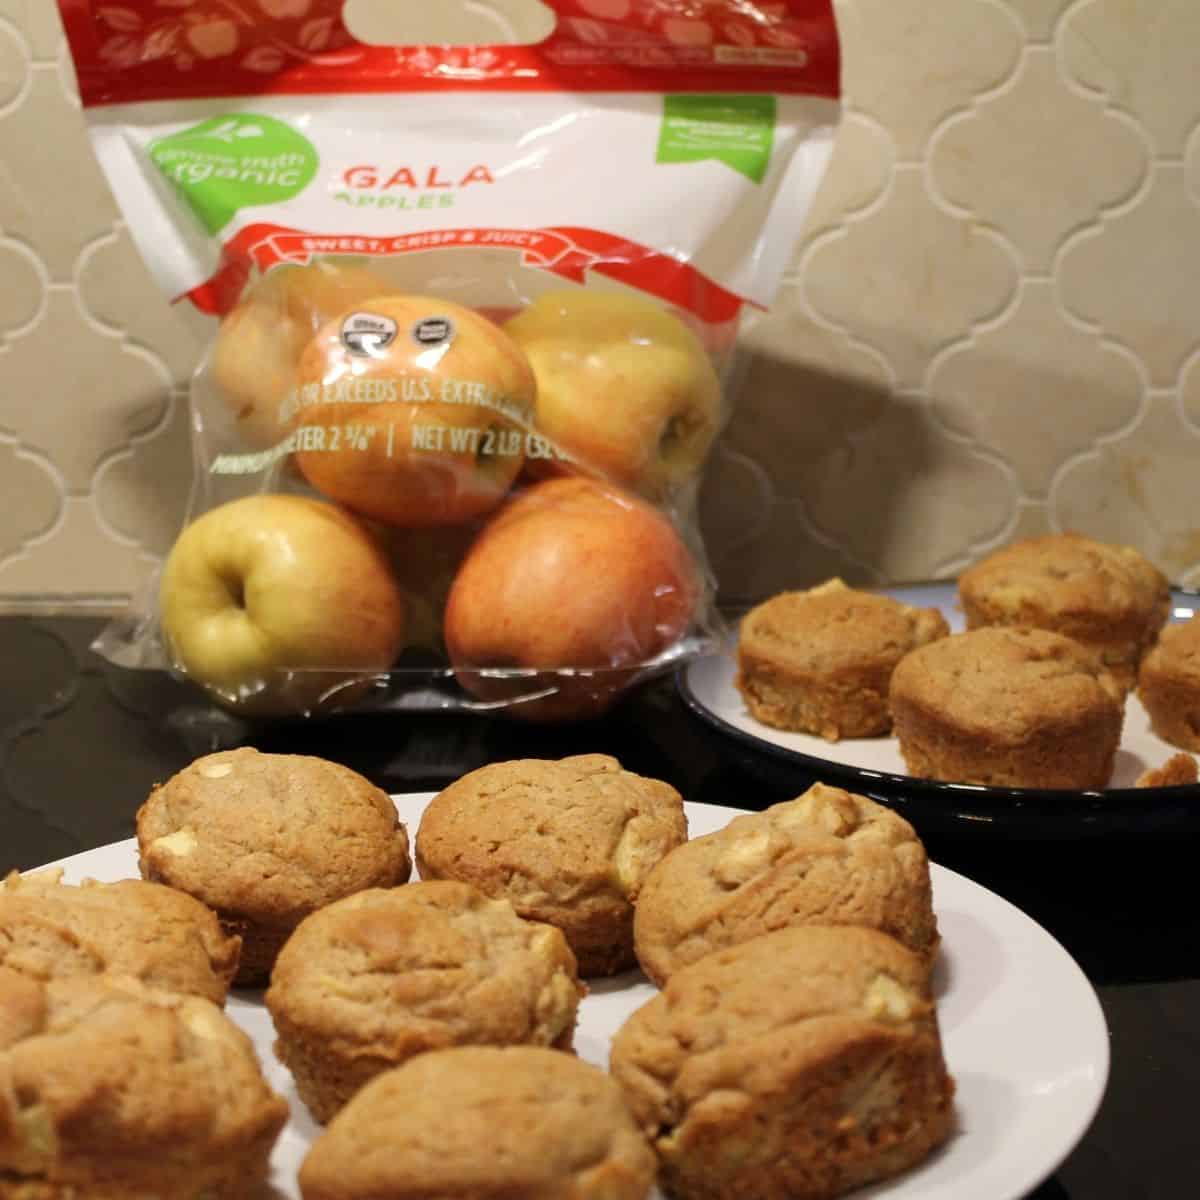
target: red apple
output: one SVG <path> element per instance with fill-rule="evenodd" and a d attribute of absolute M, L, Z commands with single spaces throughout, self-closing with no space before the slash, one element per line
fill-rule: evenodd
<path fill-rule="evenodd" d="M 649 504 L 613 485 L 577 477 L 544 480 L 507 502 L 485 527 L 463 561 L 450 590 L 443 622 L 449 657 L 464 688 L 483 699 L 504 699 L 554 688 L 553 695 L 513 705 L 512 714 L 535 719 L 577 718 L 602 712 L 630 682 L 640 666 L 678 641 L 692 621 L 702 584 L 697 565 L 669 519 Z M 479 668 L 530 668 L 530 676 L 507 678 L 479 673 Z M 572 668 L 581 673 L 559 675 L 557 668 Z"/>

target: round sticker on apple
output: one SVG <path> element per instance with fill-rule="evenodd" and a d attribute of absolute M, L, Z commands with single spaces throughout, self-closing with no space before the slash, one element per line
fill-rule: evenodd
<path fill-rule="evenodd" d="M 449 345 L 455 336 L 455 326 L 447 316 L 432 316 L 416 322 L 411 331 L 412 338 L 418 345 L 424 348 Z"/>
<path fill-rule="evenodd" d="M 340 334 L 342 343 L 351 354 L 364 357 L 379 357 L 396 338 L 398 330 L 396 321 L 383 315 L 366 312 L 354 312 L 343 321 Z"/>

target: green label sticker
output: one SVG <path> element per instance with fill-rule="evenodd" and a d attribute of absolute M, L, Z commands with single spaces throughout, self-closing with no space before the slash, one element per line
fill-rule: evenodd
<path fill-rule="evenodd" d="M 242 207 L 285 202 L 303 191 L 315 176 L 320 159 L 313 145 L 284 121 L 257 114 L 231 112 L 151 143 L 149 151 L 152 161 L 181 194 L 211 235 L 220 231 Z"/>
<path fill-rule="evenodd" d="M 702 95 L 683 94 L 664 96 L 664 117 L 657 150 L 657 163 L 689 163 L 717 159 L 757 183 L 761 183 L 769 166 L 773 145 L 777 111 L 776 98 L 771 95 Z"/>

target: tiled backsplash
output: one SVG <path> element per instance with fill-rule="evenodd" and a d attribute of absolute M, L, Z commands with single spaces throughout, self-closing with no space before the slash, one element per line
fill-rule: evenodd
<path fill-rule="evenodd" d="M 1017 533 L 1069 528 L 1138 545 L 1177 581 L 1200 584 L 1200 66 L 1200 5 L 1193 0 L 844 0 L 838 5 L 845 57 L 846 114 L 829 174 L 775 310 L 746 333 L 747 363 L 732 419 L 705 486 L 704 518 L 713 560 L 728 600 L 750 599 L 837 573 L 855 581 L 886 582 L 947 575 Z M 130 592 L 169 545 L 182 519 L 191 475 L 185 390 L 199 344 L 186 314 L 165 304 L 140 264 L 87 147 L 53 0 L 0 0 L 0 596 Z"/>

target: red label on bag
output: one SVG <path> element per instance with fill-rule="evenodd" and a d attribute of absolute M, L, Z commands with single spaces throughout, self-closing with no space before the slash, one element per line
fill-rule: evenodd
<path fill-rule="evenodd" d="M 342 17 L 344 0 L 136 0 L 98 4 L 90 0 L 58 0 L 85 105 L 236 95 L 445 91 L 650 91 L 767 92 L 835 97 L 839 94 L 839 54 L 831 0 L 690 0 L 544 0 L 559 17 L 556 30 L 536 46 L 497 45 L 381 47 L 360 43 L 348 32 Z"/>

